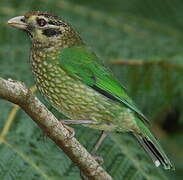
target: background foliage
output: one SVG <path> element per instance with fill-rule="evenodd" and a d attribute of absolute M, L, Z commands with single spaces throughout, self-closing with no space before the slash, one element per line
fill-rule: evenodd
<path fill-rule="evenodd" d="M 163 179 L 183 179 L 183 153 L 182 149 L 183 145 L 183 115 L 182 111 L 183 107 L 183 32 L 182 34 L 183 23 L 182 19 L 183 15 L 183 1 L 179 0 L 133 0 L 129 1 L 121 0 L 91 0 L 64 1 L 54 0 L 26 0 L 22 1 L 16 0 L 0 0 L 0 76 L 4 78 L 10 78 L 24 82 L 30 87 L 34 85 L 28 59 L 30 43 L 25 34 L 12 28 L 7 27 L 5 23 L 9 18 L 19 15 L 23 15 L 26 11 L 41 10 L 51 12 L 60 16 L 71 23 L 81 34 L 83 38 L 93 49 L 101 59 L 105 61 L 114 73 L 125 86 L 140 108 L 152 122 L 152 127 L 172 160 L 176 167 L 176 171 L 171 172 L 162 170 L 154 167 L 143 151 L 129 134 L 112 134 L 106 140 L 98 152 L 104 159 L 104 167 L 112 176 L 115 180 L 142 179 L 156 180 Z M 45 179 L 54 180 L 62 179 L 67 180 L 75 180 L 80 179 L 78 168 L 48 139 L 44 140 L 42 132 L 24 112 L 6 101 L 0 99 L 0 180 L 22 179 L 39 180 Z M 76 130 L 76 135 L 79 141 L 90 151 L 100 132 L 93 130 L 78 126 L 74 126 Z M 48 105 L 49 108 L 59 119 L 64 118 Z"/>

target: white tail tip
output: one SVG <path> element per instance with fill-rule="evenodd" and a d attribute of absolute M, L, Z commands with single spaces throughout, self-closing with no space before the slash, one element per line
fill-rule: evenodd
<path fill-rule="evenodd" d="M 157 160 L 155 162 L 155 166 L 158 167 L 159 167 L 161 163 L 159 162 L 161 161 Z"/>

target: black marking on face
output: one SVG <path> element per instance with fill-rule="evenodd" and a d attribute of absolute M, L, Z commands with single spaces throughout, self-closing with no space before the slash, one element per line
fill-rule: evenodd
<path fill-rule="evenodd" d="M 35 27 L 30 24 L 27 24 L 27 26 L 25 30 L 25 31 L 29 36 L 31 39 L 33 37 L 31 33 L 33 30 L 34 28 Z"/>
<path fill-rule="evenodd" d="M 24 30 L 32 40 L 33 37 L 30 31 L 26 30 Z"/>
<path fill-rule="evenodd" d="M 52 37 L 53 36 L 62 34 L 61 30 L 56 29 L 52 28 L 47 29 L 43 30 L 42 34 L 48 37 Z"/>
<path fill-rule="evenodd" d="M 100 88 L 95 85 L 91 85 L 93 86 L 89 86 L 101 94 L 110 99 L 114 101 L 120 102 L 121 104 L 121 101 L 117 98 L 106 91 Z"/>

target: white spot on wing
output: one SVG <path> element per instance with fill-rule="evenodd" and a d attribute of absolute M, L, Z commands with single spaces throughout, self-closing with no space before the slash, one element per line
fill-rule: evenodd
<path fill-rule="evenodd" d="M 159 167 L 161 163 L 159 162 L 161 161 L 157 160 L 155 162 L 155 166 L 158 167 Z"/>

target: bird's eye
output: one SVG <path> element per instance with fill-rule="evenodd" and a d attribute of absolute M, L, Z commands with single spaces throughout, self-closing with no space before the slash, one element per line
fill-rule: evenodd
<path fill-rule="evenodd" d="M 43 19 L 37 19 L 37 24 L 42 27 L 46 25 L 47 24 L 46 20 L 42 18 Z"/>

